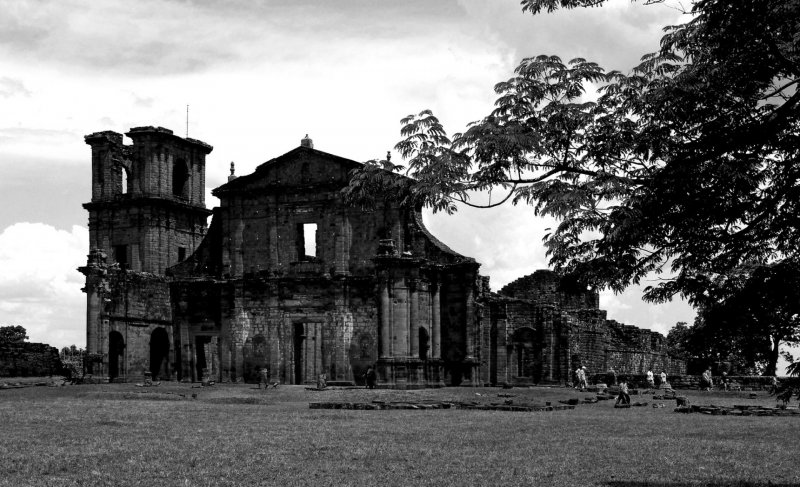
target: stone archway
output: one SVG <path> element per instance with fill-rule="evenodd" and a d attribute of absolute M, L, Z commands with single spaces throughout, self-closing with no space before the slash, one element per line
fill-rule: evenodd
<path fill-rule="evenodd" d="M 121 333 L 117 331 L 112 331 L 109 333 L 108 350 L 108 376 L 110 381 L 113 381 L 115 378 L 124 376 L 124 362 L 123 357 L 125 345 L 123 337 Z"/>
<path fill-rule="evenodd" d="M 538 382 L 539 377 L 536 377 L 537 365 L 535 345 L 535 333 L 533 329 L 528 327 L 523 327 L 516 330 L 513 335 L 512 340 L 515 357 L 515 376 L 520 379 Z"/>
<path fill-rule="evenodd" d="M 428 354 L 430 346 L 430 339 L 428 331 L 425 327 L 419 327 L 418 332 L 419 358 L 424 361 L 428 359 Z"/>
<path fill-rule="evenodd" d="M 158 327 L 153 330 L 150 339 L 150 370 L 152 379 L 156 380 L 161 376 L 169 378 L 169 352 L 170 348 L 168 332 L 162 327 Z"/>

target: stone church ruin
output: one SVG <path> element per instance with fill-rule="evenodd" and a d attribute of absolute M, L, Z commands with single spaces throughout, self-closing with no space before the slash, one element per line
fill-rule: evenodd
<path fill-rule="evenodd" d="M 681 375 L 686 365 L 665 353 L 663 335 L 606 319 L 606 312 L 598 308 L 598 292 L 571 285 L 552 271 L 539 270 L 492 293 L 475 260 L 457 253 L 435 238 L 423 225 L 420 208 L 406 208 L 387 200 L 370 212 L 344 204 L 341 192 L 360 163 L 314 149 L 310 138 L 303 139 L 300 146 L 257 167 L 252 174 L 236 177 L 211 192 L 221 203 L 211 211 L 205 207 L 205 160 L 213 147 L 201 141 L 177 136 L 166 128 L 137 127 L 126 134 L 133 144 L 125 146 L 122 134 L 106 131 L 84 137 L 92 152 L 92 196 L 89 204 L 90 254 L 81 272 L 86 276 L 87 314 L 87 352 L 104 356 L 93 374 L 113 381 L 140 380 L 146 375 L 163 380 L 255 381 L 265 367 L 272 380 L 288 384 L 313 383 L 324 372 L 329 384 L 363 384 L 363 374 L 370 365 L 376 368 L 379 386 L 405 388 L 497 384 L 562 384 L 571 381 L 571 371 L 582 364 L 595 373 L 614 367 L 620 373 L 640 374 L 650 369 Z"/>

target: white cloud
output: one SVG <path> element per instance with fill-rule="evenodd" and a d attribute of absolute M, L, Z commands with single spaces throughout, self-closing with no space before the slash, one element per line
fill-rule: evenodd
<path fill-rule="evenodd" d="M 0 286 L 0 325 L 20 325 L 26 328 L 31 342 L 42 342 L 58 347 L 74 344 L 83 347 L 85 340 L 85 296 L 80 290 L 84 281 L 83 276 L 75 269 L 85 263 L 88 246 L 88 229 L 74 225 L 70 232 L 56 229 L 49 225 L 41 223 L 17 223 L 4 229 L 0 236 Z"/>
<path fill-rule="evenodd" d="M 32 94 L 24 85 L 22 81 L 17 79 L 6 77 L 0 77 L 0 95 L 4 98 L 8 98 L 17 95 L 28 97 Z"/>

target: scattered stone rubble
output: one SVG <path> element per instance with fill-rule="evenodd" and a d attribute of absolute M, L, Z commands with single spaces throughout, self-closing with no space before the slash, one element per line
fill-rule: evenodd
<path fill-rule="evenodd" d="M 676 407 L 673 412 L 680 413 L 698 413 L 714 415 L 753 416 L 793 416 L 800 417 L 800 409 L 796 408 L 767 407 L 756 405 L 735 405 L 731 407 L 714 405 L 686 405 Z"/>
<path fill-rule="evenodd" d="M 537 404 L 514 404 L 509 401 L 502 403 L 482 404 L 475 402 L 459 402 L 437 401 L 423 402 L 395 401 L 389 402 L 376 400 L 369 403 L 363 402 L 315 402 L 309 403 L 309 409 L 336 409 L 359 410 L 423 410 L 446 409 L 481 410 L 527 412 L 572 410 L 576 406 L 571 404 L 553 405 L 547 403 L 543 405 Z"/>

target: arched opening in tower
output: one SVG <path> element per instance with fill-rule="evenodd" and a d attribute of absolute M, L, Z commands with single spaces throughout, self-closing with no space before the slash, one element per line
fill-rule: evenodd
<path fill-rule="evenodd" d="M 187 197 L 187 193 L 186 189 L 189 173 L 187 165 L 183 159 L 177 159 L 173 165 L 172 182 L 172 192 L 174 196 L 183 197 Z"/>

